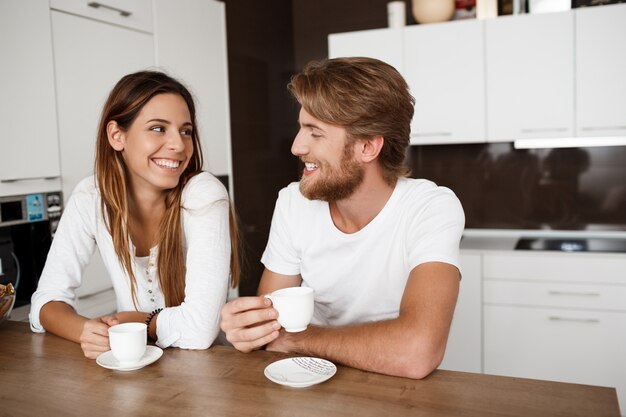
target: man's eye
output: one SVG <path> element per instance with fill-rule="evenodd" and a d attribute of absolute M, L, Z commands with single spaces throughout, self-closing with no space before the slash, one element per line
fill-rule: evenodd
<path fill-rule="evenodd" d="M 319 138 L 323 135 L 319 134 L 315 133 L 316 132 L 311 132 L 311 136 L 314 138 Z"/>
<path fill-rule="evenodd" d="M 153 131 L 161 133 L 163 133 L 165 132 L 165 128 L 161 126 L 153 126 L 155 127 L 151 127 L 150 130 Z"/>

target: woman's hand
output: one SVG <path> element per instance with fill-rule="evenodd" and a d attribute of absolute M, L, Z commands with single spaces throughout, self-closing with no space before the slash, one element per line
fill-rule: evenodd
<path fill-rule="evenodd" d="M 80 336 L 80 344 L 85 356 L 90 359 L 94 359 L 103 352 L 110 350 L 108 331 L 109 327 L 120 323 L 116 315 L 109 315 L 85 321 L 82 332 Z"/>
<path fill-rule="evenodd" d="M 249 352 L 259 348 L 276 339 L 279 334 L 280 324 L 276 321 L 277 311 L 271 307 L 271 301 L 264 297 L 241 297 L 230 302 L 224 305 L 221 312 L 221 329 L 225 332 L 227 340 L 237 349 L 243 352 Z"/>

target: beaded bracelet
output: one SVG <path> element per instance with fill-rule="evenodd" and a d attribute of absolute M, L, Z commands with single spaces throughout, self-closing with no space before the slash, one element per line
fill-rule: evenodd
<path fill-rule="evenodd" d="M 148 338 L 149 336 L 149 327 L 151 322 L 155 315 L 156 315 L 162 311 L 164 309 L 162 308 L 158 308 L 149 313 L 145 321 L 147 328 L 146 327 Z"/>

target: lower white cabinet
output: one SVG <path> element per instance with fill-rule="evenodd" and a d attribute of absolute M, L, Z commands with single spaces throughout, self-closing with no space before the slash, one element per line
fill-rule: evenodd
<path fill-rule="evenodd" d="M 626 351 L 626 312 L 587 311 L 572 309 L 524 307 L 508 305 L 484 305 L 484 373 L 594 385 L 616 387 L 622 407 L 626 402 L 626 362 L 624 358 Z"/>
<path fill-rule="evenodd" d="M 611 387 L 616 388 L 622 411 L 626 406 L 626 272 L 626 257 L 617 254 L 504 252 L 500 254 L 483 254 L 483 373 Z"/>
<path fill-rule="evenodd" d="M 459 294 L 443 362 L 440 366 L 441 369 L 469 372 L 481 372 L 482 368 L 481 359 L 482 354 L 481 335 L 481 254 L 460 254 L 460 264 L 462 275 Z"/>

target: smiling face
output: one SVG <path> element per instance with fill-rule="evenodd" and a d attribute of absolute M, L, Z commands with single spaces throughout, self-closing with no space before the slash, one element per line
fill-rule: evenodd
<path fill-rule="evenodd" d="M 363 167 L 355 159 L 353 154 L 354 150 L 353 141 L 348 140 L 345 128 L 322 122 L 301 108 L 299 119 L 300 129 L 292 145 L 292 153 L 301 159 L 305 165 L 300 182 L 300 191 L 307 198 L 312 200 L 335 201 L 344 199 L 350 196 L 363 181 L 364 175 Z"/>
<path fill-rule="evenodd" d="M 121 130 L 115 121 L 110 121 L 107 126 L 107 132 L 111 146 L 122 154 L 132 189 L 136 192 L 142 190 L 152 190 L 160 192 L 174 188 L 178 183 L 181 175 L 185 170 L 194 152 L 192 136 L 192 123 L 188 107 L 182 97 L 176 94 L 167 93 L 154 96 L 141 110 L 127 131 Z"/>

